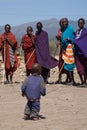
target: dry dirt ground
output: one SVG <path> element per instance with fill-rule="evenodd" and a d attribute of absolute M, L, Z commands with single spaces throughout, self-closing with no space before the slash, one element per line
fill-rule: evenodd
<path fill-rule="evenodd" d="M 23 113 L 26 102 L 26 98 L 23 98 L 21 95 L 21 84 L 25 77 L 25 74 L 24 63 L 21 62 L 21 64 L 17 71 L 14 74 L 14 83 L 11 85 L 4 85 L 2 82 L 2 77 L 1 75 L 0 82 L 1 80 L 0 87 L 0 130 L 87 130 L 87 89 L 86 87 L 84 88 L 59 84 L 47 84 L 46 86 L 47 94 L 46 96 L 41 98 L 41 107 L 40 116 L 41 114 L 43 118 L 38 121 L 26 120 L 26 122 L 23 118 Z M 49 82 L 55 82 L 57 79 L 58 72 L 57 68 L 55 68 L 51 70 L 51 74 L 49 79 Z M 75 70 L 75 78 L 76 82 L 79 82 L 79 79 L 77 74 Z"/>

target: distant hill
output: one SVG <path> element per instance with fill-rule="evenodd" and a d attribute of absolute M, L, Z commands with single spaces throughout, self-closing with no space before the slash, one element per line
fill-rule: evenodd
<path fill-rule="evenodd" d="M 48 32 L 49 38 L 50 40 L 54 40 L 55 38 L 56 33 L 57 35 L 57 31 L 59 27 L 59 20 L 58 20 L 55 18 L 51 19 L 40 21 L 43 23 L 43 27 L 45 28 L 42 28 Z M 22 36 L 22 35 L 26 33 L 26 30 L 27 26 L 32 26 L 35 34 L 36 28 L 36 23 L 39 21 L 34 21 L 36 22 L 32 22 L 21 24 L 22 25 L 13 26 L 11 30 L 16 36 L 18 40 L 19 39 L 20 40 Z M 76 30 L 78 28 L 77 21 L 70 20 L 69 22 L 75 29 Z M 4 31 L 4 27 L 2 26 L 0 26 L 0 34 Z M 86 20 L 86 24 L 87 26 L 87 22 Z"/>

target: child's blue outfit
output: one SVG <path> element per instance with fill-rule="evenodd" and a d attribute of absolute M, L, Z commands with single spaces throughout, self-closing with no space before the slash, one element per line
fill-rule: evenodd
<path fill-rule="evenodd" d="M 26 96 L 28 101 L 27 102 L 24 112 L 24 114 L 29 115 L 32 119 L 34 117 L 38 117 L 39 116 L 40 106 L 40 99 L 41 95 L 44 96 L 46 95 L 46 90 L 44 81 L 43 77 L 37 74 L 33 74 L 29 76 L 28 76 L 26 80 L 24 82 L 21 87 L 22 95 L 25 95 Z"/>

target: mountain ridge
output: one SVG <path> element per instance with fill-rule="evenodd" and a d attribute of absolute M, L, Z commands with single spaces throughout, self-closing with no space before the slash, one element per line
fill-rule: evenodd
<path fill-rule="evenodd" d="M 43 30 L 46 30 L 48 33 L 50 39 L 52 39 L 52 37 L 56 38 L 55 37 L 57 33 L 57 31 L 59 27 L 59 20 L 55 18 L 51 18 L 53 19 L 43 20 L 41 21 L 43 25 Z M 32 21 L 34 22 L 24 23 L 16 26 L 12 26 L 11 29 L 11 30 L 15 35 L 17 39 L 21 39 L 22 35 L 26 33 L 26 29 L 28 26 L 32 26 L 33 28 L 34 34 L 36 31 L 36 23 L 39 21 Z M 71 20 L 69 20 L 69 24 L 73 26 L 75 30 L 78 28 L 78 24 L 77 21 Z M 4 32 L 4 26 L 0 26 L 0 34 Z M 86 19 L 86 24 L 84 25 L 87 25 L 87 21 Z"/>

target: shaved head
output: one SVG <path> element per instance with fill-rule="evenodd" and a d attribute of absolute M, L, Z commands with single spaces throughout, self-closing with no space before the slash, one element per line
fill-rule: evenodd
<path fill-rule="evenodd" d="M 41 73 L 41 66 L 37 63 L 35 63 L 32 67 L 32 74 L 36 73 L 40 75 Z"/>

